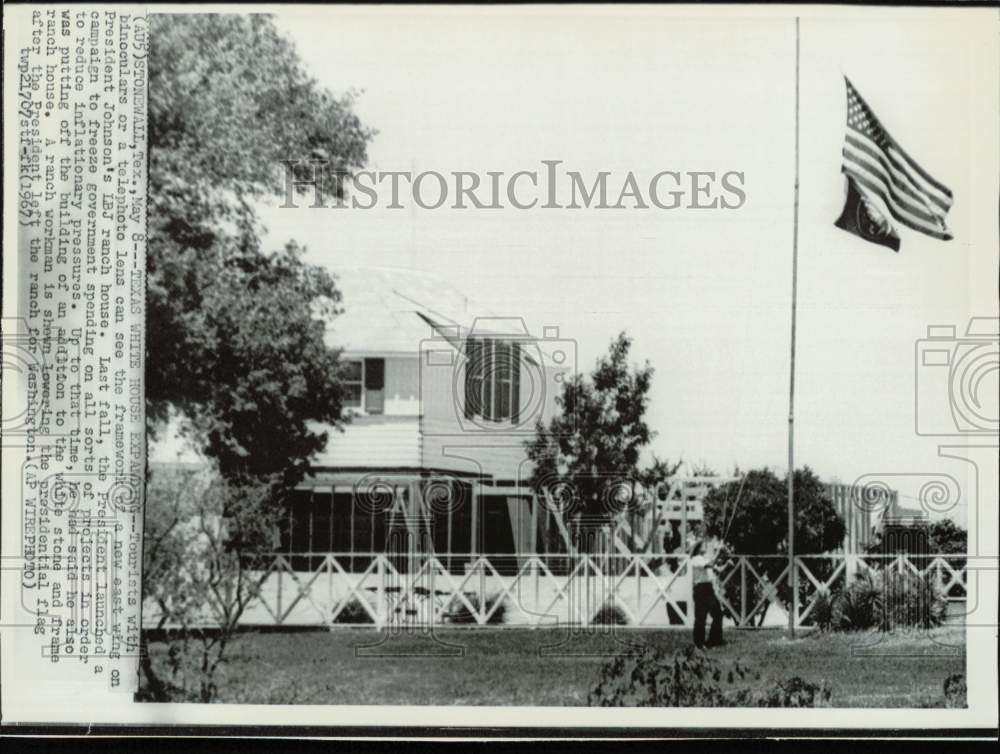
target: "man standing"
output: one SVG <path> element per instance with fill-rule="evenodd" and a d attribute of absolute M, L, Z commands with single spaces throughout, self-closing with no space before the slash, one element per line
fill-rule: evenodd
<path fill-rule="evenodd" d="M 694 643 L 699 648 L 723 645 L 722 618 L 721 606 L 716 596 L 715 587 L 714 560 L 718 554 L 718 547 L 706 546 L 702 539 L 693 544 L 689 561 L 692 575 L 694 610 L 695 608 Z M 707 643 L 705 641 L 706 619 L 711 614 L 712 622 Z"/>

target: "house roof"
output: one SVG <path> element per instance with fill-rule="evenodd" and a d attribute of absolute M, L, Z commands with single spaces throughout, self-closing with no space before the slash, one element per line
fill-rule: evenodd
<path fill-rule="evenodd" d="M 453 286 L 435 275 L 418 271 L 393 268 L 357 268 L 336 271 L 337 284 L 342 293 L 341 313 L 327 324 L 326 341 L 329 346 L 341 348 L 350 353 L 418 353 L 422 341 L 448 330 L 464 333 L 478 317 L 490 317 L 490 313 Z"/>

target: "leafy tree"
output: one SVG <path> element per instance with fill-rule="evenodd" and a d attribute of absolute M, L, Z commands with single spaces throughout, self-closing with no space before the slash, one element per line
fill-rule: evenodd
<path fill-rule="evenodd" d="M 722 537 L 729 551 L 742 555 L 777 555 L 787 553 L 787 478 L 779 479 L 769 468 L 749 471 L 741 480 L 728 483 L 710 491 L 703 500 L 705 528 L 708 532 Z M 845 533 L 844 523 L 834 505 L 827 488 L 809 467 L 794 471 L 795 555 L 819 554 L 833 550 L 842 544 Z M 777 598 L 787 609 L 792 594 L 787 581 L 778 581 L 787 564 L 785 558 L 762 558 L 753 559 L 754 568 L 772 583 L 778 582 Z M 727 584 L 725 596 L 735 608 L 742 598 L 740 580 L 732 577 Z M 827 578 L 835 565 L 832 561 L 809 562 L 809 568 L 817 578 Z M 751 583 L 748 590 L 746 610 L 754 608 L 764 596 L 763 587 Z M 755 617 L 762 625 L 770 606 L 769 602 Z M 805 579 L 799 579 L 800 598 L 809 591 Z"/>
<path fill-rule="evenodd" d="M 931 554 L 966 554 L 968 550 L 968 532 L 949 518 L 944 518 L 931 523 L 929 527 L 929 546 Z"/>
<path fill-rule="evenodd" d="M 296 482 L 326 438 L 308 429 L 310 419 L 336 425 L 341 416 L 341 392 L 336 354 L 325 348 L 323 319 L 335 315 L 340 297 L 332 275 L 306 262 L 294 243 L 273 254 L 264 250 L 254 205 L 266 196 L 284 194 L 283 160 L 325 160 L 333 171 L 362 167 L 371 133 L 353 113 L 353 95 L 333 96 L 306 74 L 292 45 L 279 34 L 269 17 L 262 15 L 151 15 L 149 75 L 149 220 L 147 316 L 147 413 L 151 434 L 174 414 L 186 418 L 185 428 L 228 478 L 280 474 L 284 486 Z"/>
<path fill-rule="evenodd" d="M 742 480 L 728 483 L 710 491 L 703 502 L 705 524 L 708 531 L 720 534 L 736 553 L 770 555 L 787 552 L 787 478 L 781 480 L 769 469 L 749 471 Z M 808 468 L 796 470 L 794 480 L 795 552 L 802 555 L 827 552 L 841 546 L 845 533 L 844 524 L 833 503 L 826 485 Z"/>
<path fill-rule="evenodd" d="M 713 477 L 718 475 L 715 469 L 704 460 L 690 465 L 690 476 L 695 477 Z"/>
<path fill-rule="evenodd" d="M 144 631 L 140 697 L 155 701 L 213 701 L 217 692 L 217 674 L 236 638 L 243 613 L 256 596 L 260 575 L 254 567 L 254 556 L 268 548 L 281 511 L 271 503 L 272 487 L 266 480 L 230 482 L 209 468 L 160 467 L 151 473 L 148 484 L 144 541 L 143 586 L 148 608 L 156 617 L 156 631 L 166 633 L 165 651 L 149 652 L 148 635 Z"/>
<path fill-rule="evenodd" d="M 968 532 L 949 518 L 943 518 L 925 525 L 905 526 L 894 524 L 892 528 L 898 533 L 912 533 L 912 536 L 898 536 L 892 539 L 892 553 L 908 553 L 922 555 L 963 555 L 967 553 Z M 868 546 L 868 552 L 874 554 L 885 554 L 887 545 L 884 531 L 880 532 Z"/>
<path fill-rule="evenodd" d="M 157 668 L 148 653 L 143 660 L 145 692 L 153 698 L 213 699 L 217 675 L 257 582 L 247 569 L 256 555 L 267 550 L 282 498 L 307 471 L 310 457 L 323 447 L 327 437 L 310 429 L 310 421 L 339 425 L 343 398 L 337 354 L 324 344 L 325 322 L 339 311 L 340 294 L 330 273 L 305 261 L 302 249 L 292 243 L 277 251 L 264 250 L 255 206 L 266 197 L 285 194 L 284 160 L 322 160 L 331 172 L 361 168 L 372 133 L 354 115 L 352 95 L 334 97 L 306 74 L 292 46 L 277 31 L 269 17 L 261 15 L 151 15 L 149 74 L 149 183 L 147 275 L 147 426 L 151 438 L 170 419 L 178 416 L 189 439 L 212 460 L 211 469 L 187 478 L 158 468 L 149 475 L 146 510 L 144 598 L 160 607 L 161 628 L 170 628 L 169 650 Z"/>
<path fill-rule="evenodd" d="M 545 426 L 539 422 L 534 438 L 526 443 L 528 455 L 533 464 L 532 487 L 561 511 L 565 519 L 577 520 L 584 516 L 597 521 L 607 520 L 637 504 L 638 491 L 674 474 L 679 465 L 656 459 L 648 467 L 640 467 L 640 454 L 655 436 L 644 420 L 653 370 L 648 363 L 638 368 L 628 363 L 632 340 L 623 331 L 611 344 L 607 354 L 598 360 L 589 378 L 578 374 L 567 380 L 557 401 L 561 411 Z"/>

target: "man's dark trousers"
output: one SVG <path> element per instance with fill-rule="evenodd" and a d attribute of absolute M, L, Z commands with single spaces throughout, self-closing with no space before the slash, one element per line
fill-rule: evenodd
<path fill-rule="evenodd" d="M 718 645 L 722 643 L 722 613 L 721 606 L 715 595 L 714 588 L 710 582 L 695 584 L 693 593 L 695 614 L 694 637 L 694 643 L 699 648 L 705 646 L 705 628 L 707 615 L 711 614 L 712 622 L 708 639 L 708 646 Z"/>

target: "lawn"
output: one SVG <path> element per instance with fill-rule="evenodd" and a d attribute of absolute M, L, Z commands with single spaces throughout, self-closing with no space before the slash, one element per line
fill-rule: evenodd
<path fill-rule="evenodd" d="M 596 630 L 572 637 L 567 631 L 514 629 L 437 629 L 434 634 L 387 635 L 371 629 L 344 628 L 331 631 L 277 632 L 246 634 L 234 645 L 230 661 L 219 671 L 219 702 L 321 704 L 584 705 L 602 664 L 629 644 L 653 644 L 670 653 L 690 646 L 688 630 Z M 832 686 L 834 706 L 859 707 L 924 707 L 941 699 L 943 681 L 949 674 L 965 672 L 964 629 L 950 626 L 931 631 L 891 635 L 873 634 L 811 634 L 789 641 L 781 630 L 727 631 L 727 646 L 709 651 L 723 663 L 739 659 L 764 675 L 760 683 L 798 676 L 813 682 L 826 681 Z M 165 644 L 154 642 L 149 646 L 155 657 L 165 652 Z"/>

